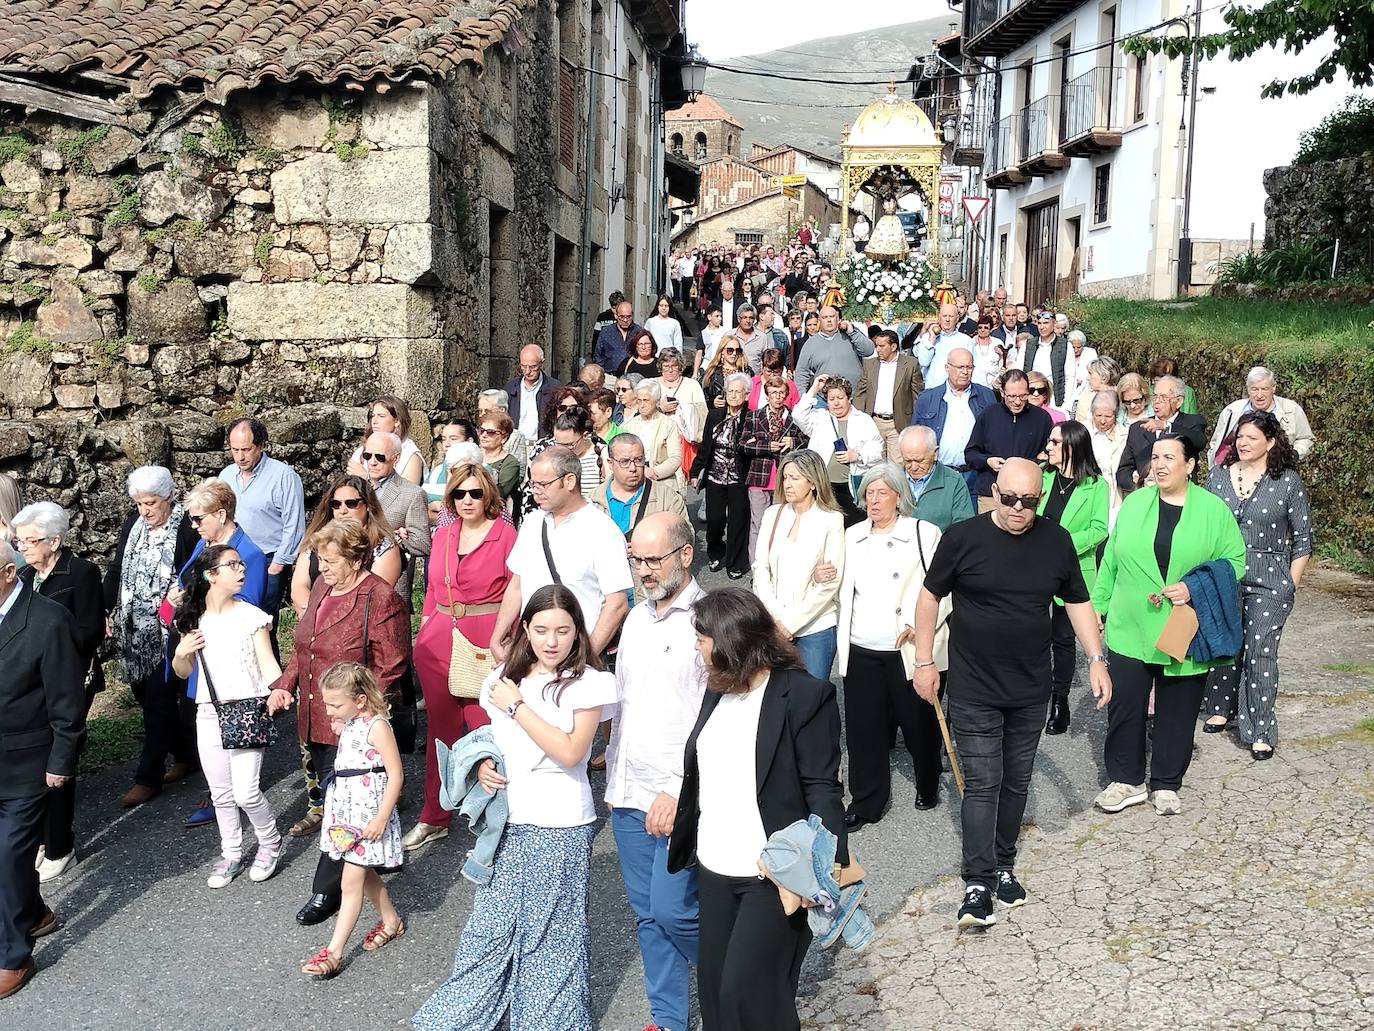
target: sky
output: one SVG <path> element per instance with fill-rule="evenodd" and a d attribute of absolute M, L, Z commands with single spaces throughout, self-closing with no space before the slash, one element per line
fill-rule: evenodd
<path fill-rule="evenodd" d="M 919 21 L 948 14 L 952 21 L 958 18 L 943 0 L 847 0 L 840 6 L 832 0 L 687 0 L 685 17 L 687 41 L 697 44 L 702 54 L 712 60 L 770 51 L 831 34 L 846 35 L 884 26 Z"/>

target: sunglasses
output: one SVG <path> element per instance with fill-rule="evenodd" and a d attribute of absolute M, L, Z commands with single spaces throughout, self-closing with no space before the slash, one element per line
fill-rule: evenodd
<path fill-rule="evenodd" d="M 726 354 L 737 355 L 741 353 L 741 348 L 725 348 L 722 353 Z"/>
<path fill-rule="evenodd" d="M 201 515 L 188 514 L 188 518 L 193 526 L 199 526 L 204 519 L 217 513 L 205 513 Z"/>
<path fill-rule="evenodd" d="M 1048 394 L 1048 388 L 1035 386 L 1029 388 L 1029 394 L 1032 395 L 1042 396 Z"/>
<path fill-rule="evenodd" d="M 632 388 L 627 386 L 628 387 L 618 387 L 617 390 L 618 393 L 622 393 L 631 392 Z"/>
<path fill-rule="evenodd" d="M 360 455 L 362 462 L 369 462 L 374 461 L 379 463 L 383 463 L 389 460 L 390 456 L 384 453 L 371 453 L 363 450 Z"/>
<path fill-rule="evenodd" d="M 484 488 L 478 488 L 468 489 L 456 488 L 450 492 L 449 496 L 451 500 L 459 501 L 469 498 L 476 500 L 481 500 L 484 496 Z"/>
<path fill-rule="evenodd" d="M 1145 399 L 1143 396 L 1138 396 L 1134 398 L 1122 398 L 1123 403 L 1129 406 L 1134 406 L 1143 403 Z"/>
<path fill-rule="evenodd" d="M 575 401 L 560 403 L 558 407 L 560 411 L 569 411 L 581 407 L 580 404 Z"/>
<path fill-rule="evenodd" d="M 331 510 L 336 511 L 345 508 L 349 510 L 354 510 L 364 505 L 365 501 L 361 498 L 336 499 L 330 500 L 330 506 Z"/>
<path fill-rule="evenodd" d="M 478 431 L 479 435 L 499 435 L 500 431 L 498 428 L 492 427 L 481 427 Z"/>
<path fill-rule="evenodd" d="M 998 490 L 998 498 L 1002 506 L 1009 509 L 1020 507 L 1027 510 L 1035 510 L 1041 498 L 1041 494 L 1023 495 L 1016 495 Z"/>

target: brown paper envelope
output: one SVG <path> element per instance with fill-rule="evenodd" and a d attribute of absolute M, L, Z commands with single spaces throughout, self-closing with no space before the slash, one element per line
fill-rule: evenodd
<path fill-rule="evenodd" d="M 1182 661 L 1186 656 L 1189 648 L 1199 628 L 1199 622 L 1195 611 L 1190 605 L 1180 604 L 1172 607 L 1156 643 L 1156 647 L 1177 661 Z"/>

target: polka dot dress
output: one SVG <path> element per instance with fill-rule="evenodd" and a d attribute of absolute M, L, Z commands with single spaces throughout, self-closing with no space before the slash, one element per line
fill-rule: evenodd
<path fill-rule="evenodd" d="M 1278 686 L 1278 656 L 1281 633 L 1294 604 L 1295 590 L 1290 573 L 1291 562 L 1312 552 L 1310 506 L 1299 474 L 1286 469 L 1278 479 L 1265 476 L 1248 499 L 1238 498 L 1228 468 L 1220 467 L 1210 472 L 1206 487 L 1228 504 L 1236 518 L 1247 547 L 1246 573 L 1241 583 L 1242 648 L 1233 664 L 1213 669 L 1209 676 L 1203 702 L 1204 719 L 1219 715 L 1235 719 L 1241 740 L 1247 744 L 1264 743 L 1274 747 L 1278 737 L 1275 709 Z"/>

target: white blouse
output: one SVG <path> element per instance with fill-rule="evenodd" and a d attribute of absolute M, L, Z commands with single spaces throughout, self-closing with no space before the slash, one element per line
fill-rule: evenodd
<path fill-rule="evenodd" d="M 700 811 L 697 842 L 697 859 L 702 866 L 719 875 L 737 877 L 758 877 L 757 862 L 767 842 L 757 801 L 757 736 L 762 704 L 768 682 L 744 694 L 727 694 L 721 698 L 697 738 Z"/>
<path fill-rule="evenodd" d="M 671 317 L 662 317 L 655 315 L 645 320 L 644 327 L 650 332 L 659 350 L 670 347 L 681 350 L 683 343 L 681 324 L 675 319 Z"/>
<path fill-rule="evenodd" d="M 199 625 L 206 642 L 197 659 L 197 664 L 208 670 L 217 696 L 220 702 L 267 696 L 270 684 L 260 667 L 253 638 L 258 630 L 271 625 L 272 619 L 266 612 L 247 602 L 239 601 L 225 612 L 204 612 Z M 212 701 L 205 676 L 196 676 L 196 703 L 208 703 Z"/>

